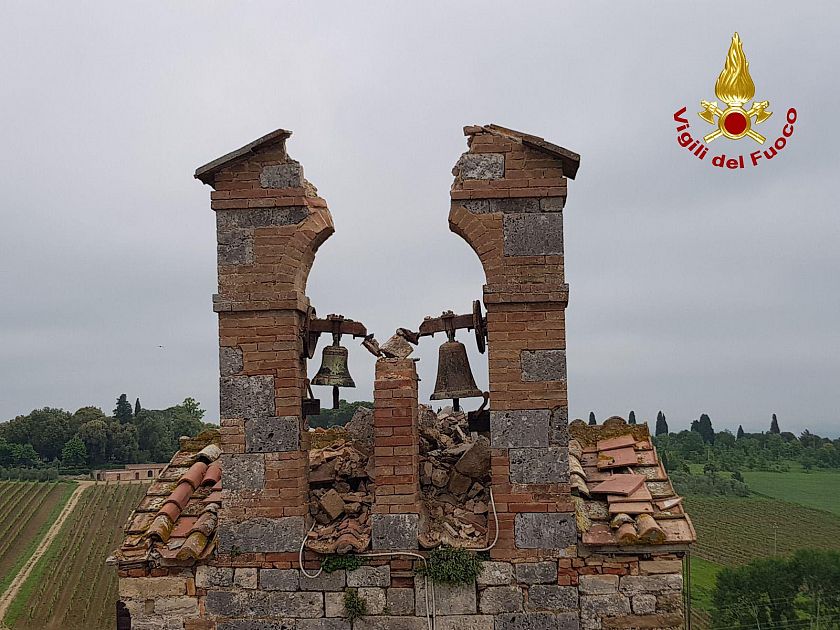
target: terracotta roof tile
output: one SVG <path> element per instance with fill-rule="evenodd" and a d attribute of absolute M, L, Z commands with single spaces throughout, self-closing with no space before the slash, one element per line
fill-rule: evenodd
<path fill-rule="evenodd" d="M 607 451 L 608 450 L 635 446 L 637 440 L 631 435 L 627 434 L 613 438 L 598 441 L 596 445 L 599 452 Z"/>
<path fill-rule="evenodd" d="M 217 461 L 209 465 L 201 483 L 202 486 L 214 486 L 220 482 L 222 473 L 221 464 Z"/>
<path fill-rule="evenodd" d="M 625 496 L 629 495 L 638 490 L 640 486 L 644 484 L 645 479 L 642 475 L 628 474 L 614 474 L 608 479 L 590 488 L 593 493 L 610 494 L 617 494 Z"/>
<path fill-rule="evenodd" d="M 599 451 L 597 467 L 602 470 L 605 469 L 620 468 L 634 466 L 638 463 L 636 452 L 634 448 L 632 446 L 605 451 Z"/>
<path fill-rule="evenodd" d="M 186 481 L 191 485 L 193 490 L 194 490 L 201 486 L 206 472 L 209 466 L 203 461 L 198 461 L 192 465 L 184 475 L 179 479 L 179 483 Z"/>
<path fill-rule="evenodd" d="M 622 514 L 622 513 L 630 515 L 647 514 L 653 514 L 654 510 L 651 502 L 629 502 L 617 502 L 609 504 L 609 510 L 610 514 Z"/>

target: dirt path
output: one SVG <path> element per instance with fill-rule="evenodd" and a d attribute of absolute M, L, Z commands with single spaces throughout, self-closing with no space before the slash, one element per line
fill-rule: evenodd
<path fill-rule="evenodd" d="M 92 481 L 79 481 L 77 487 L 67 502 L 56 520 L 50 528 L 34 552 L 11 583 L 5 593 L 0 596 L 0 630 L 8 630 L 2 621 L 5 616 L 9 606 L 38 561 L 45 553 L 61 528 L 63 524 L 76 505 L 84 489 L 96 482 Z"/>

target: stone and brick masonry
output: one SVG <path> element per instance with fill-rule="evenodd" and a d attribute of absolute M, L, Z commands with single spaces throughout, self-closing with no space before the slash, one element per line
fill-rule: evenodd
<path fill-rule="evenodd" d="M 120 563 L 120 627 L 138 630 L 425 630 L 434 618 L 436 630 L 596 630 L 612 628 L 677 628 L 683 624 L 682 561 L 687 542 L 625 547 L 583 544 L 580 533 L 580 503 L 571 491 L 565 329 L 569 290 L 564 277 L 563 216 L 568 179 L 576 176 L 580 156 L 537 137 L 492 125 L 465 127 L 469 147 L 453 168 L 449 225 L 478 255 L 487 278 L 483 290 L 488 332 L 492 490 L 498 517 L 498 538 L 475 585 L 434 587 L 434 610 L 427 610 L 424 580 L 415 575 L 411 557 L 371 558 L 365 567 L 307 578 L 300 571 L 297 554 L 308 530 L 308 433 L 302 410 L 308 372 L 301 332 L 310 308 L 305 286 L 318 249 L 333 232 L 332 214 L 285 148 L 291 132 L 278 130 L 197 170 L 196 177 L 210 186 L 217 226 L 219 287 L 212 304 L 219 317 L 222 491 L 213 551 L 195 561 L 177 561 L 153 550 L 141 562 Z M 424 521 L 419 482 L 417 376 L 412 359 L 378 358 L 374 396 L 374 502 L 371 515 L 371 550 L 417 552 Z M 352 587 L 366 600 L 369 615 L 351 624 L 344 616 L 343 593 Z M 317 555 L 306 551 L 305 568 L 314 572 L 321 563 Z M 488 545 L 496 534 L 491 524 Z"/>

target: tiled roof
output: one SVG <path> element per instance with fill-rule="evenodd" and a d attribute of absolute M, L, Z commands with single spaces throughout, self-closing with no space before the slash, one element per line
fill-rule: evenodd
<path fill-rule="evenodd" d="M 152 561 L 166 565 L 188 565 L 211 556 L 216 546 L 215 533 L 221 500 L 221 488 L 220 435 L 218 430 L 206 430 L 194 438 L 181 438 L 181 448 L 150 486 L 139 506 L 131 513 L 125 526 L 126 538 L 110 560 L 124 567 L 138 566 Z"/>
<path fill-rule="evenodd" d="M 600 547 L 634 547 L 653 545 L 685 546 L 696 541 L 696 534 L 690 519 L 683 508 L 681 497 L 677 496 L 653 445 L 647 424 L 629 425 L 620 417 L 612 417 L 600 425 L 589 426 L 579 419 L 569 424 L 571 488 L 577 505 L 578 526 L 583 544 Z"/>

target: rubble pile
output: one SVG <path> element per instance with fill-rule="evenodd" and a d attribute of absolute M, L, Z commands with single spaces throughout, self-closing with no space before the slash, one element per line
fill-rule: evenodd
<path fill-rule="evenodd" d="M 331 444 L 309 450 L 309 510 L 316 523 L 307 540 L 307 548 L 322 554 L 360 552 L 365 551 L 370 543 L 370 512 L 373 498 L 371 477 L 372 465 L 369 459 L 370 448 L 362 441 L 358 448 L 348 432 L 342 437 L 337 437 Z M 372 415 L 368 409 L 360 408 L 354 417 L 355 425 L 371 423 Z"/>
<path fill-rule="evenodd" d="M 442 544 L 452 546 L 478 548 L 485 547 L 489 514 L 491 510 L 489 493 L 490 479 L 490 443 L 486 437 L 469 433 L 467 419 L 463 412 L 454 412 L 448 407 L 437 414 L 424 405 L 420 405 L 420 481 L 422 495 L 428 518 L 428 527 L 420 536 L 420 545 L 425 548 L 432 548 Z"/>

